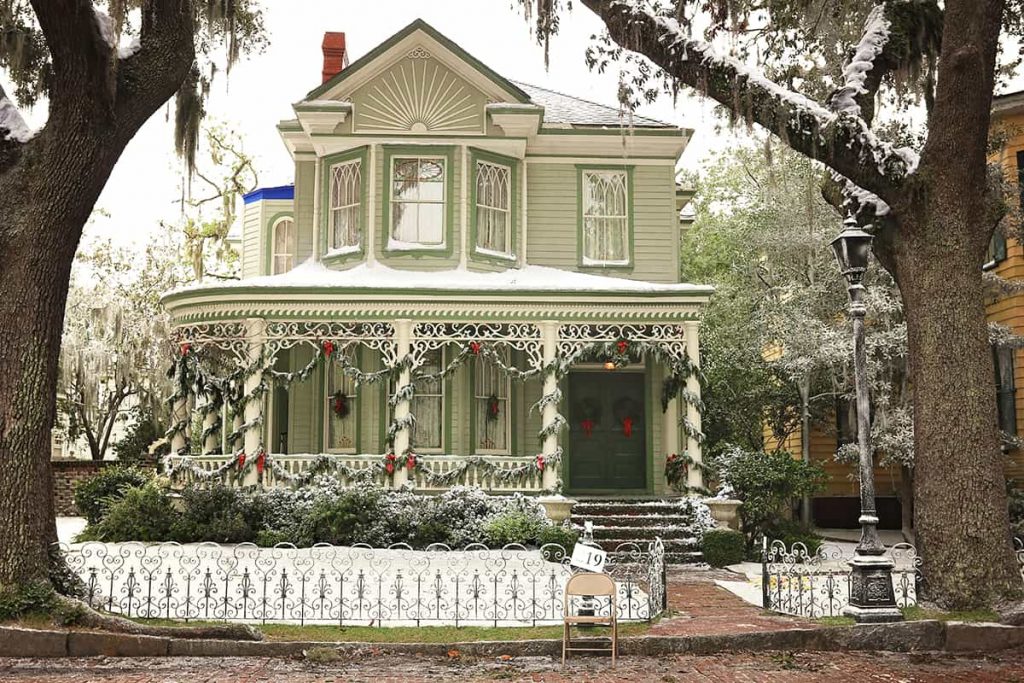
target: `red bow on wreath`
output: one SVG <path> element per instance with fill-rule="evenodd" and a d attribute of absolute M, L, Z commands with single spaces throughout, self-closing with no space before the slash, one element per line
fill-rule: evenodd
<path fill-rule="evenodd" d="M 581 421 L 581 426 L 583 430 L 586 437 L 591 437 L 595 424 L 593 420 L 589 419 L 585 419 Z"/>
<path fill-rule="evenodd" d="M 471 351 L 475 355 L 479 355 L 481 348 L 481 343 L 473 341 L 475 342 L 470 342 L 469 346 Z"/>
<path fill-rule="evenodd" d="M 486 417 L 488 421 L 495 421 L 498 419 L 500 412 L 500 400 L 496 395 L 492 394 L 487 398 L 487 408 Z"/>
<path fill-rule="evenodd" d="M 619 354 L 625 354 L 628 347 L 628 342 L 624 340 L 619 340 L 616 344 L 617 349 Z"/>
<path fill-rule="evenodd" d="M 332 354 L 334 350 L 334 343 L 330 340 L 325 340 L 322 344 L 323 351 L 325 356 L 329 358 Z"/>
<path fill-rule="evenodd" d="M 631 437 L 633 429 L 633 418 L 629 417 L 625 417 L 622 421 L 623 433 L 625 437 Z"/>
<path fill-rule="evenodd" d="M 334 413 L 338 418 L 343 419 L 347 417 L 350 413 L 350 409 L 347 395 L 342 391 L 338 390 L 332 397 L 332 409 Z"/>
<path fill-rule="evenodd" d="M 246 455 L 244 451 L 238 455 L 237 461 L 238 467 L 240 471 L 244 469 L 246 459 Z"/>
<path fill-rule="evenodd" d="M 392 474 L 395 470 L 397 458 L 394 453 L 389 453 L 386 457 L 385 469 L 388 474 Z"/>
<path fill-rule="evenodd" d="M 180 347 L 180 352 L 183 357 L 187 355 L 190 351 L 191 347 L 190 343 L 183 343 Z"/>
<path fill-rule="evenodd" d="M 266 452 L 261 450 L 257 457 L 256 461 L 256 465 L 257 473 L 262 474 L 264 470 L 266 459 Z"/>
<path fill-rule="evenodd" d="M 543 454 L 538 454 L 535 459 L 537 467 L 539 471 L 543 472 L 545 465 L 545 458 Z"/>
<path fill-rule="evenodd" d="M 406 466 L 407 470 L 412 471 L 415 467 L 417 463 L 417 458 L 415 454 L 410 452 L 406 457 Z"/>

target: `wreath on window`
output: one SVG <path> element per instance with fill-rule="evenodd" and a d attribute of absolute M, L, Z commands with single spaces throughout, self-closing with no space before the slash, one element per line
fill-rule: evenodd
<path fill-rule="evenodd" d="M 577 411 L 580 418 L 580 425 L 586 437 L 590 437 L 595 426 L 599 423 L 602 411 L 600 402 L 593 398 L 585 398 L 578 404 Z"/>
<path fill-rule="evenodd" d="M 486 420 L 489 422 L 495 422 L 498 420 L 500 413 L 500 401 L 496 394 L 491 394 L 486 400 Z"/>
<path fill-rule="evenodd" d="M 623 435 L 627 437 L 631 437 L 637 421 L 637 416 L 639 412 L 637 402 L 632 398 L 627 396 L 617 399 L 613 405 L 613 414 L 617 423 L 621 426 Z"/>
<path fill-rule="evenodd" d="M 334 415 L 341 419 L 345 419 L 350 413 L 351 408 L 348 395 L 347 394 L 339 390 L 332 395 L 331 399 L 331 408 Z"/>

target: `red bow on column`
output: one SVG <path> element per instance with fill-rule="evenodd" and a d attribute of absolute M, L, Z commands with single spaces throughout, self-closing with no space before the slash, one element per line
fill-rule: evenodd
<path fill-rule="evenodd" d="M 244 451 L 238 455 L 237 462 L 239 470 L 243 470 L 245 465 L 246 455 Z"/>
<path fill-rule="evenodd" d="M 392 474 L 395 470 L 395 465 L 397 459 L 395 453 L 389 453 L 386 457 L 385 469 L 388 474 Z"/>
<path fill-rule="evenodd" d="M 186 356 L 189 352 L 191 348 L 190 343 L 183 343 L 180 347 L 181 356 Z"/>
<path fill-rule="evenodd" d="M 539 471 L 543 471 L 545 467 L 545 459 L 543 454 L 538 454 L 536 457 L 536 465 Z"/>
<path fill-rule="evenodd" d="M 256 461 L 256 465 L 257 473 L 262 474 L 264 470 L 266 459 L 266 452 L 261 450 L 258 455 Z"/>
<path fill-rule="evenodd" d="M 581 426 L 584 432 L 585 436 L 591 437 L 595 425 L 593 420 L 589 419 L 585 419 L 581 421 Z"/>
<path fill-rule="evenodd" d="M 417 461 L 415 454 L 409 453 L 406 457 L 406 467 L 410 472 L 415 468 Z"/>
<path fill-rule="evenodd" d="M 631 437 L 633 429 L 633 418 L 627 417 L 622 420 L 623 432 L 625 437 Z"/>

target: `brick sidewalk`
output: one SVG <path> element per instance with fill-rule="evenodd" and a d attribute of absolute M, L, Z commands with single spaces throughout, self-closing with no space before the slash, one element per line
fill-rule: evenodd
<path fill-rule="evenodd" d="M 812 628 L 819 625 L 814 622 L 793 617 L 770 615 L 714 583 L 714 579 L 737 580 L 737 575 L 728 572 L 670 569 L 668 577 L 668 597 L 669 615 L 651 628 L 649 633 L 653 635 L 688 636 L 774 631 L 801 628 Z"/>
<path fill-rule="evenodd" d="M 1003 652 L 997 655 L 964 657 L 942 654 L 851 653 L 743 653 L 706 656 L 626 657 L 612 670 L 608 659 L 586 658 L 572 660 L 564 670 L 554 658 L 542 657 L 468 659 L 462 656 L 451 660 L 416 656 L 389 656 L 368 650 L 360 655 L 328 663 L 262 658 L 211 658 L 0 660 L 0 680 L 12 683 L 183 683 L 191 681 L 245 683 L 310 683 L 314 681 L 364 683 L 459 681 L 465 683 L 480 681 L 525 681 L 549 683 L 599 683 L 653 681 L 665 683 L 700 682 L 733 683 L 783 683 L 813 681 L 852 683 L 957 681 L 976 683 L 1024 683 L 1024 651 Z"/>

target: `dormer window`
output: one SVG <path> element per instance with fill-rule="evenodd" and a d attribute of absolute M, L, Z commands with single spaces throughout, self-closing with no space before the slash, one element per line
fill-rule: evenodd
<path fill-rule="evenodd" d="M 479 253 L 502 256 L 511 254 L 511 167 L 484 161 L 478 161 L 476 165 L 476 191 L 475 196 L 476 208 L 476 249 Z"/>
<path fill-rule="evenodd" d="M 390 238 L 388 247 L 392 249 L 415 248 L 443 248 L 445 244 L 446 218 L 446 204 L 447 158 L 439 156 L 394 156 L 391 161 Z"/>
<path fill-rule="evenodd" d="M 272 230 L 272 243 L 273 247 L 272 258 L 272 275 L 285 273 L 294 268 L 296 252 L 296 231 L 293 219 L 289 217 L 280 219 L 274 223 Z"/>
<path fill-rule="evenodd" d="M 333 252 L 351 251 L 357 249 L 360 243 L 362 209 L 361 204 L 361 177 L 362 163 L 360 158 L 331 166 L 331 181 L 329 198 L 330 226 L 329 250 Z"/>
<path fill-rule="evenodd" d="M 591 168 L 582 167 L 580 171 L 579 191 L 581 232 L 580 237 L 580 266 L 627 267 L 631 265 L 631 227 L 630 172 L 625 169 Z"/>

